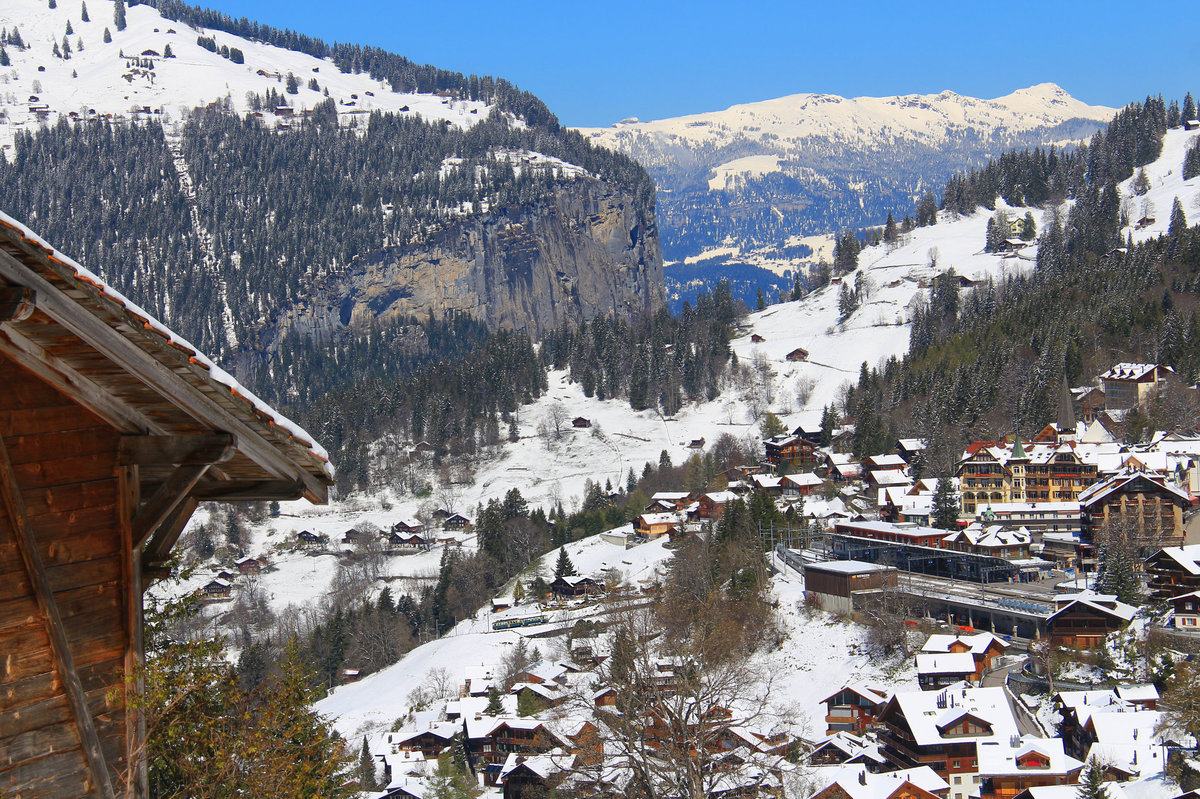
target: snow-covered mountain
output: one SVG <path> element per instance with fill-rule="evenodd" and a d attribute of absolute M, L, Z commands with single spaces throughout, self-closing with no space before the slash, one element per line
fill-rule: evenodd
<path fill-rule="evenodd" d="M 889 211 L 901 218 L 926 191 L 939 195 L 945 178 L 1010 149 L 1083 140 L 1111 118 L 1114 109 L 1082 103 L 1048 82 L 993 99 L 971 98 L 947 91 L 936 95 L 844 98 L 825 94 L 802 94 L 735 106 L 722 111 L 647 122 L 627 119 L 608 128 L 583 130 L 594 141 L 630 154 L 648 169 L 659 188 L 659 206 L 665 257 L 680 264 L 667 272 L 669 292 L 673 273 L 682 281 L 706 278 L 681 267 L 706 262 L 716 265 L 749 264 L 783 275 L 816 258 L 806 237 L 842 228 L 881 224 Z"/>
<path fill-rule="evenodd" d="M 423 94 L 393 92 L 388 84 L 363 73 L 342 73 L 330 60 L 167 19 L 149 5 L 128 6 L 125 30 L 117 30 L 112 0 L 62 0 L 52 9 L 45 0 L 8 0 L 0 5 L 0 30 L 17 31 L 24 46 L 6 45 L 10 66 L 0 67 L 0 146 L 8 153 L 17 131 L 54 123 L 61 116 L 83 119 L 110 115 L 114 118 L 151 118 L 177 122 L 189 109 L 221 101 L 237 112 L 250 112 L 249 94 L 280 93 L 297 116 L 329 97 L 335 100 L 340 115 L 352 118 L 377 110 L 419 114 L 426 120 L 444 119 L 465 127 L 487 116 L 490 107 L 481 102 Z M 223 47 L 242 52 L 242 64 L 221 54 Z M 297 77 L 297 94 L 287 94 L 287 74 Z M 200 37 L 215 40 L 215 53 L 197 42 Z M 55 48 L 65 56 L 64 41 L 70 46 L 69 59 L 54 55 Z M 266 109 L 264 120 L 285 120 Z M 106 28 L 112 41 L 104 42 Z M 89 21 L 82 20 L 85 5 Z"/>
<path fill-rule="evenodd" d="M 945 91 L 935 95 L 845 98 L 826 94 L 797 94 L 760 102 L 736 105 L 721 111 L 650 121 L 626 120 L 607 128 L 585 129 L 581 132 L 611 146 L 629 151 L 647 166 L 666 166 L 675 161 L 707 165 L 715 172 L 709 188 L 724 188 L 737 174 L 760 175 L 781 170 L 779 162 L 819 140 L 871 149 L 889 142 L 913 142 L 936 148 L 967 138 L 1017 134 L 1079 123 L 1108 121 L 1115 109 L 1082 103 L 1054 83 L 1043 83 L 994 99 L 980 99 Z M 758 147 L 764 154 L 714 163 L 712 155 L 729 147 Z"/>

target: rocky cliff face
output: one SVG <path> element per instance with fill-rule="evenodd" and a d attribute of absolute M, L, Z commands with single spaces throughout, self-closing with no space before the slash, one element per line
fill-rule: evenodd
<path fill-rule="evenodd" d="M 464 312 L 486 322 L 493 329 L 526 329 L 534 339 L 566 322 L 579 322 L 605 313 L 627 318 L 662 306 L 662 256 L 653 207 L 641 207 L 627 191 L 593 178 L 580 178 L 560 185 L 549 198 L 526 206 L 499 209 L 466 220 L 439 233 L 424 245 L 386 249 L 359 257 L 349 273 L 318 289 L 310 299 L 281 313 L 272 336 L 276 341 L 289 331 L 323 337 L 344 326 L 365 327 L 373 320 Z"/>

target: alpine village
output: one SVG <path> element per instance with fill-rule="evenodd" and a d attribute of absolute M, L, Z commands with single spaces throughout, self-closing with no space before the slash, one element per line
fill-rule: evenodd
<path fill-rule="evenodd" d="M 714 112 L 593 128 L 564 126 L 544 101 L 506 80 L 428 66 L 376 46 L 337 43 L 173 0 L 5 0 L 0 12 L 0 797 L 344 797 L 348 799 L 1198 799 L 1200 788 L 1200 225 L 1200 124 L 1194 95 L 1132 97 L 1123 108 L 1087 105 L 1050 82 L 991 99 L 942 94 L 852 98 L 802 93 Z"/>

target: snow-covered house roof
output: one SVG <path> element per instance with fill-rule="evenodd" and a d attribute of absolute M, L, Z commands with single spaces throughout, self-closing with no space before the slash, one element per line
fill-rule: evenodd
<path fill-rule="evenodd" d="M 904 472 L 897 470 L 888 469 L 884 470 L 874 470 L 869 472 L 869 480 L 878 486 L 908 486 L 912 484 L 911 480 Z"/>
<path fill-rule="evenodd" d="M 550 752 L 543 754 L 530 756 L 510 753 L 500 771 L 500 778 L 501 782 L 507 779 L 510 773 L 521 766 L 543 779 L 548 779 L 554 775 L 572 769 L 577 756 L 556 748 Z"/>
<path fill-rule="evenodd" d="M 1046 774 L 1067 775 L 1084 768 L 1083 762 L 1065 753 L 1062 738 L 1041 738 L 1027 735 L 1017 739 L 984 742 L 977 747 L 978 773 L 982 777 L 1009 775 L 1033 774 L 1042 775 Z M 1039 756 L 1046 764 L 1035 766 L 1030 764 L 1031 756 Z"/>
<path fill-rule="evenodd" d="M 1010 530 L 1001 525 L 995 524 L 985 526 L 977 522 L 963 529 L 954 531 L 948 534 L 943 540 L 948 543 L 963 543 L 982 548 L 1001 548 L 1027 545 L 1032 541 L 1027 528 L 1021 527 L 1017 530 Z"/>
<path fill-rule="evenodd" d="M 970 652 L 954 653 L 923 653 L 916 655 L 916 667 L 919 675 L 966 675 L 973 674 L 976 670 L 975 658 Z"/>
<path fill-rule="evenodd" d="M 938 691 L 899 692 L 891 700 L 898 704 L 911 729 L 915 743 L 920 746 L 937 745 L 950 740 L 961 743 L 971 739 L 977 742 L 989 740 L 1005 742 L 1018 733 L 1017 723 L 1002 687 L 970 688 L 961 683 Z M 977 734 L 946 737 L 945 732 L 966 714 L 986 723 L 989 731 Z"/>
<path fill-rule="evenodd" d="M 1174 373 L 1174 369 L 1169 366 L 1141 363 L 1123 362 L 1115 365 L 1100 376 L 1101 380 L 1141 381 L 1157 377 L 1156 370 L 1162 370 L 1166 372 Z"/>
<path fill-rule="evenodd" d="M 1088 753 L 1088 759 L 1095 756 L 1099 761 L 1115 767 L 1131 775 L 1146 777 L 1161 773 L 1165 767 L 1166 752 L 1163 737 L 1154 733 L 1163 715 L 1155 710 L 1137 710 L 1137 711 L 1093 713 L 1085 724 L 1097 738 Z"/>
<path fill-rule="evenodd" d="M 1009 643 L 989 632 L 982 632 L 970 635 L 931 634 L 922 648 L 922 652 L 931 653 L 950 653 L 954 644 L 960 644 L 967 647 L 966 653 L 983 655 L 990 646 L 1009 647 Z"/>
<path fill-rule="evenodd" d="M 1159 552 L 1177 563 L 1183 570 L 1192 575 L 1200 575 L 1200 544 L 1191 544 L 1193 545 L 1175 546 L 1162 548 Z"/>
<path fill-rule="evenodd" d="M 1125 622 L 1131 621 L 1137 612 L 1138 608 L 1119 601 L 1114 595 L 1097 594 L 1089 591 L 1073 594 L 1065 594 L 1055 597 L 1056 612 L 1047 619 L 1047 623 L 1052 623 L 1054 619 L 1079 605 L 1088 607 L 1101 613 Z"/>
<path fill-rule="evenodd" d="M 814 769 L 814 778 L 817 784 L 823 784 L 818 796 L 835 787 L 841 791 L 834 791 L 829 795 L 844 795 L 852 799 L 889 799 L 907 785 L 912 785 L 931 794 L 940 794 L 949 790 L 950 785 L 928 766 L 873 774 L 862 764 L 847 764 Z"/>
<path fill-rule="evenodd" d="M 1159 475 L 1140 470 L 1126 470 L 1118 473 L 1085 489 L 1078 497 L 1080 504 L 1085 507 L 1103 502 L 1114 493 L 1119 492 L 1132 482 L 1139 480 L 1145 480 L 1171 495 L 1175 500 L 1190 506 L 1190 498 L 1188 494 L 1172 485 Z"/>
<path fill-rule="evenodd" d="M 850 691 L 875 704 L 881 704 L 887 700 L 888 695 L 883 692 L 860 683 L 848 683 L 837 691 L 821 701 L 823 703 L 828 702 L 839 694 L 845 691 Z"/>
<path fill-rule="evenodd" d="M 1160 696 L 1158 690 L 1154 684 L 1148 683 L 1149 684 L 1127 685 L 1120 685 L 1115 690 L 1118 697 L 1126 701 L 1134 703 L 1153 702 L 1158 700 Z"/>

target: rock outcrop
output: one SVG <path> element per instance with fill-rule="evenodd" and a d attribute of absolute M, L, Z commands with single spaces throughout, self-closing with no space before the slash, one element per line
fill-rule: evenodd
<path fill-rule="evenodd" d="M 637 202 L 628 191 L 594 178 L 580 178 L 559 185 L 552 195 L 536 203 L 476 215 L 438 233 L 421 246 L 390 248 L 361 255 L 348 272 L 314 292 L 312 297 L 281 313 L 271 337 L 277 341 L 288 331 L 322 337 L 344 327 L 364 327 L 374 320 L 383 322 L 400 317 L 467 313 L 495 329 L 527 330 L 534 339 L 568 321 L 577 323 L 605 313 L 627 318 L 662 306 L 663 265 L 653 206 Z"/>

